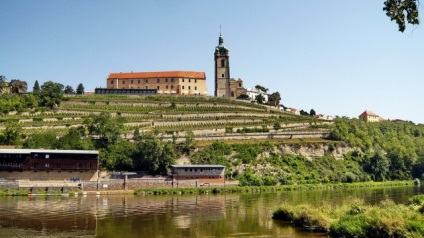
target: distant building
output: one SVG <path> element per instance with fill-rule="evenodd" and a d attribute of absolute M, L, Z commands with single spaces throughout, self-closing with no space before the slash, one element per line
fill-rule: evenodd
<path fill-rule="evenodd" d="M 256 101 L 256 97 L 259 95 L 261 95 L 265 98 L 264 99 L 263 103 L 267 103 L 268 101 L 268 94 L 258 89 L 254 88 L 247 88 L 246 93 L 249 97 L 251 101 Z"/>
<path fill-rule="evenodd" d="M 385 119 L 383 119 L 376 114 L 370 111 L 366 111 L 368 110 L 364 111 L 363 113 L 359 115 L 359 119 L 364 121 L 367 122 L 378 122 L 383 120 Z"/>
<path fill-rule="evenodd" d="M 237 81 L 233 78 L 231 78 L 230 81 L 230 98 L 232 99 L 236 99 L 240 96 L 242 95 L 246 95 L 247 90 L 243 87 L 243 81 L 239 78 Z"/>
<path fill-rule="evenodd" d="M 208 95 L 206 84 L 206 77 L 204 72 L 182 71 L 164 71 L 160 72 L 141 72 L 119 73 L 111 73 L 107 79 L 107 89 L 139 89 L 156 90 L 156 94 L 167 94 L 190 95 Z"/>
<path fill-rule="evenodd" d="M 172 171 L 172 175 L 174 187 L 179 187 L 180 184 L 189 183 L 194 183 L 198 186 L 211 185 L 225 185 L 225 166 L 219 165 L 171 165 Z"/>

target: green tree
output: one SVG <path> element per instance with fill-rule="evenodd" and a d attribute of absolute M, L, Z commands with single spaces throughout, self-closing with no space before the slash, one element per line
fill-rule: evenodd
<path fill-rule="evenodd" d="M 65 87 L 61 84 L 52 82 L 53 81 L 49 81 L 44 83 L 41 87 L 40 100 L 40 105 L 43 106 L 47 107 L 52 108 L 56 106 L 59 106 L 63 99 L 63 95 L 64 95 L 63 91 L 63 87 Z"/>
<path fill-rule="evenodd" d="M 316 113 L 314 109 L 311 109 L 309 114 L 312 116 L 315 116 L 316 114 Z"/>
<path fill-rule="evenodd" d="M 275 131 L 279 131 L 277 130 L 281 129 L 281 124 L 279 122 L 275 122 L 273 127 Z"/>
<path fill-rule="evenodd" d="M 137 152 L 134 157 L 134 168 L 137 170 L 148 170 L 152 174 L 167 174 L 169 166 L 175 162 L 177 156 L 173 142 L 165 142 L 159 139 L 157 135 L 151 132 L 143 133 L 142 138 L 137 144 Z"/>
<path fill-rule="evenodd" d="M 4 145 L 18 145 L 21 143 L 22 133 L 22 128 L 18 123 L 14 122 L 9 122 L 6 127 L 2 134 L 2 135 L 0 143 Z"/>
<path fill-rule="evenodd" d="M 107 145 L 108 146 L 100 151 L 101 157 L 101 167 L 106 168 L 109 170 L 116 170 L 120 171 L 125 170 L 123 171 L 133 170 L 133 162 L 134 164 L 133 158 L 136 151 L 136 146 L 132 143 L 124 139 L 120 138 L 113 143 Z"/>
<path fill-rule="evenodd" d="M 40 94 L 41 90 L 40 86 L 39 85 L 38 80 L 36 80 L 33 87 L 33 94 L 37 96 Z"/>
<path fill-rule="evenodd" d="M 57 149 L 56 145 L 57 143 L 57 137 L 55 132 L 51 130 L 45 130 L 47 131 L 42 131 L 31 135 L 26 139 L 23 145 L 24 148 L 39 149 Z"/>
<path fill-rule="evenodd" d="M 64 93 L 67 94 L 75 94 L 75 92 L 73 88 L 71 87 L 73 86 L 67 85 L 64 90 Z"/>
<path fill-rule="evenodd" d="M 260 94 L 256 96 L 255 101 L 260 104 L 264 104 L 263 103 L 265 99 L 263 95 Z"/>
<path fill-rule="evenodd" d="M 272 93 L 269 98 L 269 105 L 276 107 L 280 104 L 281 97 L 279 92 L 278 91 L 276 92 Z"/>
<path fill-rule="evenodd" d="M 301 110 L 300 111 L 300 115 L 304 115 L 308 116 L 309 115 L 307 111 L 304 111 L 303 109 Z"/>
<path fill-rule="evenodd" d="M 264 87 L 260 85 L 256 85 L 255 88 L 262 91 L 262 92 L 267 93 L 269 89 Z"/>
<path fill-rule="evenodd" d="M 89 134 L 98 138 L 97 143 L 98 148 L 106 148 L 108 144 L 116 142 L 122 132 L 124 125 L 125 119 L 121 117 L 114 118 L 110 114 L 106 113 L 102 113 L 98 115 L 93 115 L 84 120 L 84 123 L 87 129 Z"/>
<path fill-rule="evenodd" d="M 84 94 L 85 93 L 83 84 L 82 83 L 78 84 L 78 85 L 76 89 L 76 93 L 79 94 Z"/>
<path fill-rule="evenodd" d="M 419 0 L 385 0 L 383 11 L 385 11 L 387 16 L 390 17 L 391 21 L 395 20 L 399 28 L 399 31 L 404 32 L 405 28 L 406 22 L 413 25 L 419 25 L 419 11 L 418 13 Z"/>
<path fill-rule="evenodd" d="M 194 133 L 191 131 L 186 131 L 185 134 L 185 139 L 182 150 L 184 153 L 189 154 L 196 148 L 196 144 L 195 137 Z"/>
<path fill-rule="evenodd" d="M 389 179 L 389 174 L 390 160 L 383 154 L 384 153 L 380 151 L 376 153 L 365 163 L 364 170 L 369 173 L 370 173 L 374 181 L 384 181 L 388 179 Z"/>
<path fill-rule="evenodd" d="M 86 137 L 85 130 L 85 128 L 81 126 L 81 127 L 74 128 L 70 128 L 67 134 L 61 137 L 57 140 L 56 145 L 55 147 L 59 149 L 72 150 L 91 150 L 95 149 L 95 147 L 93 142 L 90 137 Z"/>

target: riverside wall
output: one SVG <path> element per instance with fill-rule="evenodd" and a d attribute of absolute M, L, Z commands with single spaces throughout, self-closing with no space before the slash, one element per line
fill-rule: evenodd
<path fill-rule="evenodd" d="M 214 184 L 212 183 L 203 184 L 198 181 L 200 180 L 174 180 L 170 177 L 162 177 L 158 178 L 151 178 L 127 179 L 129 180 L 121 179 L 116 179 L 93 181 L 82 181 L 75 186 L 71 186 L 67 183 L 61 183 L 61 181 L 30 181 L 26 180 L 24 184 L 22 181 L 12 181 L 6 180 L 0 181 L 0 189 L 15 189 L 36 191 L 37 190 L 46 190 L 51 189 L 55 190 L 78 191 L 80 190 L 85 191 L 107 191 L 126 190 L 168 188 L 193 188 L 206 186 L 210 187 L 225 186 L 225 184 L 219 183 Z"/>

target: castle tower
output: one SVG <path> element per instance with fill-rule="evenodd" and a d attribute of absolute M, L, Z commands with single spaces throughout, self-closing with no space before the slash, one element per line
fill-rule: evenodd
<path fill-rule="evenodd" d="M 229 98 L 231 97 L 230 92 L 230 77 L 229 54 L 229 49 L 224 46 L 223 42 L 223 38 L 220 33 L 219 40 L 219 45 L 215 49 L 214 57 L 215 59 L 215 94 L 214 92 L 215 97 L 220 97 Z"/>

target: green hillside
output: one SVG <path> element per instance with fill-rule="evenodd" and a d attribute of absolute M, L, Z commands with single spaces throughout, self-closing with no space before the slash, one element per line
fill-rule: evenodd
<path fill-rule="evenodd" d="M 397 122 L 365 123 L 355 119 L 345 119 L 339 118 L 332 122 L 320 120 L 307 116 L 296 116 L 271 107 L 248 102 L 209 97 L 169 96 L 75 95 L 64 97 L 60 105 L 50 108 L 36 106 L 30 107 L 12 107 L 0 99 L 3 110 L 3 114 L 0 120 L 0 142 L 3 146 L 54 149 L 95 149 L 100 151 L 101 165 L 102 169 L 119 171 L 148 171 L 152 174 L 167 174 L 169 164 L 180 163 L 205 164 L 222 164 L 227 166 L 227 179 L 238 179 L 242 185 L 267 185 L 278 184 L 375 181 L 421 178 L 424 171 L 424 127 L 410 122 Z M 9 104 L 17 100 L 8 100 Z"/>

